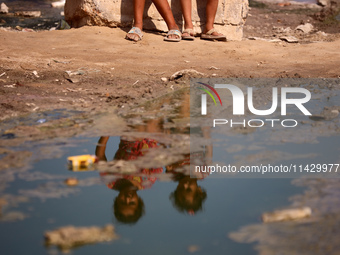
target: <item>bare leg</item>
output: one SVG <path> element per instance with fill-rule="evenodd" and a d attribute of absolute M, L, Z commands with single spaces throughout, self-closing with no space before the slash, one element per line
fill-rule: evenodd
<path fill-rule="evenodd" d="M 176 23 L 171 9 L 167 1 L 165 0 L 152 0 L 156 7 L 158 11 L 161 15 L 165 21 L 169 30 L 179 30 L 179 29 Z M 175 38 L 178 36 L 176 35 L 169 35 L 169 38 Z"/>
<path fill-rule="evenodd" d="M 134 13 L 134 27 L 138 27 L 141 31 L 143 27 L 143 14 L 145 6 L 145 0 L 135 0 L 133 1 Z M 137 34 L 133 33 L 129 33 L 126 35 L 126 39 L 129 39 L 135 41 L 141 40 Z"/>
<path fill-rule="evenodd" d="M 207 0 L 206 11 L 206 25 L 204 30 L 203 33 L 205 33 L 212 29 L 213 29 L 214 23 L 215 18 L 218 6 L 218 0 Z M 220 33 L 214 32 L 213 35 L 221 35 Z"/>
<path fill-rule="evenodd" d="M 192 7 L 191 0 L 181 0 L 181 7 L 183 15 L 184 21 L 184 28 L 187 29 L 193 29 L 192 18 L 191 14 L 192 12 Z M 182 34 L 185 36 L 191 36 L 187 33 Z"/>

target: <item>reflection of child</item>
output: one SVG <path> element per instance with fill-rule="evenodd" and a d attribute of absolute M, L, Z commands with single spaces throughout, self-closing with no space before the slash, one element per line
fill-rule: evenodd
<path fill-rule="evenodd" d="M 178 173 L 176 173 L 174 178 L 178 183 L 176 190 L 170 194 L 170 200 L 172 201 L 173 205 L 178 211 L 182 212 L 186 212 L 191 215 L 193 215 L 198 211 L 202 210 L 202 206 L 207 196 L 206 191 L 197 185 L 197 178 L 190 178 L 190 176 Z"/>
<path fill-rule="evenodd" d="M 119 191 L 119 195 L 115 198 L 113 208 L 115 217 L 119 222 L 126 223 L 136 223 L 141 218 L 144 213 L 144 202 L 138 195 L 136 191 L 149 188 L 154 184 L 157 179 L 153 174 L 159 173 L 163 173 L 163 168 L 152 168 L 150 169 L 142 169 L 137 173 L 132 175 L 124 174 L 101 173 L 102 178 L 109 188 Z M 140 156 L 144 155 L 147 149 L 158 147 L 158 144 L 155 140 L 143 138 L 145 139 L 139 139 L 135 141 L 129 141 L 122 139 L 120 142 L 119 147 L 113 159 L 122 160 L 132 160 L 136 159 Z M 96 148 L 96 156 L 101 160 L 107 161 L 105 154 L 106 145 L 110 137 L 101 137 Z"/>

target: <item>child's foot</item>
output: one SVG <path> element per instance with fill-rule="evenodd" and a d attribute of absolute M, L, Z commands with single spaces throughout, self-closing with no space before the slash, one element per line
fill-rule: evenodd
<path fill-rule="evenodd" d="M 205 30 L 201 35 L 201 39 L 209 40 L 226 41 L 226 36 L 223 34 L 216 31 L 215 28 L 213 28 L 208 31 Z"/>
<path fill-rule="evenodd" d="M 193 28 L 185 28 L 187 29 L 183 30 L 182 35 L 182 39 L 185 40 L 193 40 L 195 39 L 195 35 L 194 30 Z"/>
<path fill-rule="evenodd" d="M 170 30 L 169 30 L 167 34 L 164 38 L 164 41 L 178 42 L 181 41 L 182 37 L 182 35 L 180 31 L 176 29 L 172 29 Z"/>
<path fill-rule="evenodd" d="M 130 30 L 126 35 L 125 39 L 134 41 L 136 42 L 142 40 L 143 34 L 140 28 L 136 27 L 131 28 Z"/>

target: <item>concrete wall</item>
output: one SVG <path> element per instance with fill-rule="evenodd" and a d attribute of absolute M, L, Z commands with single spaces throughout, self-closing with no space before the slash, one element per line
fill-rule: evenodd
<path fill-rule="evenodd" d="M 71 26 L 76 28 L 86 25 L 94 25 L 114 27 L 131 27 L 133 20 L 133 0 L 66 0 L 65 9 L 65 19 Z M 226 34 L 228 40 L 241 40 L 243 35 L 243 28 L 248 12 L 248 0 L 220 0 L 217 13 L 215 20 L 215 28 L 220 32 Z M 166 24 L 150 0 L 146 0 L 146 5 L 144 13 L 144 29 L 166 31 L 168 30 Z M 196 32 L 200 33 L 205 21 L 205 10 L 206 0 L 192 0 L 192 17 Z M 182 24 L 182 15 L 179 0 L 168 0 L 177 23 L 181 28 Z"/>

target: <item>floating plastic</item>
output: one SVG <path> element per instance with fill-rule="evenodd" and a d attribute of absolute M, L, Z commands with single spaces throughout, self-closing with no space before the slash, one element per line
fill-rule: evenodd
<path fill-rule="evenodd" d="M 89 170 L 90 167 L 93 166 L 94 163 L 98 162 L 98 158 L 94 155 L 79 155 L 77 156 L 71 156 L 67 158 L 69 169 L 75 171 L 84 171 Z"/>

